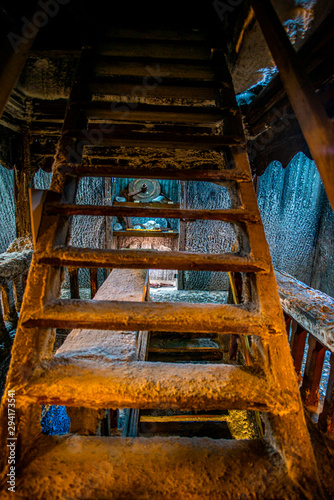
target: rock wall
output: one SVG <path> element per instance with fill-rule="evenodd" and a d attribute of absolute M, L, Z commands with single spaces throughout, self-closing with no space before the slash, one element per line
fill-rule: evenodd
<path fill-rule="evenodd" d="M 332 296 L 334 295 L 334 282 L 332 277 L 334 270 L 334 216 L 325 193 L 320 177 L 314 162 L 299 152 L 285 169 L 277 162 L 273 162 L 259 179 L 258 201 L 274 265 L 277 269 L 287 272 L 299 280 Z"/>
<path fill-rule="evenodd" d="M 14 188 L 14 171 L 6 169 L 0 165 L 0 254 L 6 251 L 10 243 L 16 238 L 15 215 Z"/>

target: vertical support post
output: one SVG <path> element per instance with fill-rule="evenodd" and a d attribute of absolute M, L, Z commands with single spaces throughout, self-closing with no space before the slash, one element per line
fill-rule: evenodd
<path fill-rule="evenodd" d="M 306 342 L 307 334 L 306 330 L 301 326 L 294 320 L 292 322 L 292 328 L 290 344 L 291 353 L 294 363 L 295 370 L 298 378 L 299 383 L 301 380 L 301 371 Z"/>
<path fill-rule="evenodd" d="M 93 298 L 97 292 L 98 288 L 98 269 L 96 268 L 91 268 L 90 270 L 90 274 L 91 292 L 91 298 Z"/>
<path fill-rule="evenodd" d="M 12 342 L 8 331 L 7 330 L 3 317 L 1 305 L 0 303 L 0 344 L 3 344 L 5 348 L 7 348 L 11 347 Z"/>
<path fill-rule="evenodd" d="M 2 304 L 3 308 L 3 313 L 5 321 L 7 321 L 16 324 L 18 320 L 18 318 L 15 306 L 14 299 L 13 295 L 8 283 L 2 283 L 4 284 L 0 285 L 1 289 Z"/>
<path fill-rule="evenodd" d="M 283 312 L 285 323 L 287 335 L 289 338 L 290 330 L 290 329 L 292 318 L 287 314 L 283 311 Z"/>
<path fill-rule="evenodd" d="M 281 79 L 313 158 L 316 163 L 331 205 L 334 210 L 334 156 L 333 152 L 334 136 L 334 127 L 315 92 L 313 87 L 295 51 L 290 42 L 286 32 L 269 0 L 251 0 L 251 4 L 254 10 L 256 18 L 260 25 L 262 31 L 279 71 Z"/>
<path fill-rule="evenodd" d="M 185 251 L 186 243 L 186 223 L 180 219 L 179 222 L 179 228 L 178 251 Z M 187 186 L 186 181 L 180 181 L 180 208 L 185 209 L 187 204 L 186 199 L 186 190 Z M 184 290 L 185 283 L 184 276 L 184 271 L 178 270 L 178 290 Z"/>
<path fill-rule="evenodd" d="M 78 269 L 76 268 L 69 268 L 70 285 L 71 297 L 73 299 L 80 299 L 79 286 L 78 273 Z"/>
<path fill-rule="evenodd" d="M 306 406 L 313 408 L 318 406 L 319 398 L 319 389 L 326 348 L 319 343 L 316 338 L 309 334 L 309 347 L 301 391 L 301 396 L 304 401 Z"/>
<path fill-rule="evenodd" d="M 318 425 L 321 431 L 326 432 L 331 436 L 329 437 L 334 437 L 334 354 L 332 351 L 330 358 L 330 371 L 325 399 L 322 413 L 320 414 L 319 419 Z"/>

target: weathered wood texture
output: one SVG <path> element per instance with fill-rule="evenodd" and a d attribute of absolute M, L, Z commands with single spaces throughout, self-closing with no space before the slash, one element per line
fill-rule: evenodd
<path fill-rule="evenodd" d="M 249 256 L 240 256 L 231 252 L 219 254 L 208 253 L 204 254 L 192 252 L 180 252 L 139 249 L 110 250 L 90 249 L 71 247 L 56 248 L 51 254 L 39 254 L 38 259 L 40 263 L 56 266 L 83 267 L 96 267 L 109 268 L 118 267 L 122 268 L 165 269 L 210 270 L 221 271 L 260 272 L 267 272 L 269 268 L 269 262 L 257 260 Z M 136 231 L 125 232 L 130 236 L 134 235 Z M 151 231 L 144 231 L 145 236 L 150 236 Z M 165 233 L 158 232 L 158 237 Z M 122 232 L 114 232 L 117 234 Z"/>
<path fill-rule="evenodd" d="M 331 205 L 334 210 L 334 156 L 333 152 L 334 136 L 334 127 L 316 94 L 298 58 L 280 21 L 269 0 L 251 0 L 251 4 L 266 40 L 279 70 L 282 81 L 314 160 L 316 163 Z"/>
<path fill-rule="evenodd" d="M 73 330 L 67 337 L 64 343 L 56 353 L 56 357 L 66 358 L 74 356 L 86 357 L 95 356 L 102 361 L 104 358 L 116 361 L 134 361 L 136 356 L 136 333 L 131 331 L 91 330 L 83 330 Z M 99 289 L 94 297 L 94 301 L 105 301 L 109 299 L 139 302 L 142 300 L 145 283 L 146 272 L 142 270 L 126 270 L 114 269 L 109 275 L 107 279 Z"/>
<path fill-rule="evenodd" d="M 325 294 L 306 285 L 286 273 L 275 271 L 281 303 L 284 311 L 290 316 L 308 332 L 312 334 L 320 343 L 333 352 L 334 350 L 334 299 Z"/>

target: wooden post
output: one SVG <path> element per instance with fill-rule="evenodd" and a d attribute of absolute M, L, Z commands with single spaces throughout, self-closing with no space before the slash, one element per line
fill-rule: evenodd
<path fill-rule="evenodd" d="M 313 158 L 316 163 L 331 205 L 334 210 L 334 156 L 333 152 L 334 136 L 334 127 L 316 94 L 310 81 L 290 42 L 286 32 L 269 0 L 251 0 L 251 4 L 273 57 L 280 73 L 280 77 L 307 143 Z"/>
<path fill-rule="evenodd" d="M 186 245 L 186 223 L 180 219 L 179 222 L 179 230 L 178 251 L 185 251 Z M 187 181 L 180 181 L 180 209 L 185 209 L 187 204 L 186 201 L 186 197 Z M 184 271 L 178 270 L 178 281 L 177 285 L 179 290 L 184 290 L 185 283 L 184 276 Z"/>
<path fill-rule="evenodd" d="M 288 338 L 290 334 L 290 329 L 292 318 L 287 314 L 283 311 L 283 315 L 284 315 L 286 330 Z"/>
<path fill-rule="evenodd" d="M 327 390 L 322 413 L 320 415 L 318 424 L 321 431 L 326 432 L 332 437 L 334 437 L 334 353 L 331 353 L 330 360 L 330 373 L 328 381 Z"/>
<path fill-rule="evenodd" d="M 28 38 L 24 38 L 22 33 L 18 30 L 17 36 L 21 38 L 21 43 L 15 43 L 11 42 L 10 37 L 6 37 L 4 45 L 0 53 L 0 117 L 1 117 L 8 102 L 11 94 L 21 74 L 38 31 L 37 27 L 34 24 L 35 30 Z"/>
<path fill-rule="evenodd" d="M 1 305 L 0 303 L 0 344 L 3 344 L 5 348 L 9 348 L 11 346 L 12 342 L 8 331 L 4 322 Z"/>
<path fill-rule="evenodd" d="M 16 324 L 18 320 L 18 318 L 15 306 L 14 299 L 12 292 L 8 284 L 6 283 L 5 283 L 1 285 L 1 295 L 2 299 L 3 313 L 5 321 Z"/>
<path fill-rule="evenodd" d="M 74 299 L 80 299 L 79 286 L 78 273 L 78 269 L 76 268 L 69 268 L 68 271 L 69 271 L 70 283 L 71 298 Z"/>
<path fill-rule="evenodd" d="M 294 366 L 298 377 L 299 383 L 301 380 L 301 371 L 306 342 L 307 334 L 306 330 L 301 326 L 294 320 L 292 322 L 292 329 L 290 343 L 291 354 L 294 362 Z"/>
<path fill-rule="evenodd" d="M 301 395 L 306 406 L 313 408 L 318 407 L 319 397 L 319 389 L 326 348 L 319 343 L 316 338 L 309 334 L 309 346 L 307 358 L 301 391 Z"/>
<path fill-rule="evenodd" d="M 98 269 L 96 268 L 91 268 L 90 270 L 90 274 L 91 292 L 91 298 L 93 299 L 98 289 Z"/>

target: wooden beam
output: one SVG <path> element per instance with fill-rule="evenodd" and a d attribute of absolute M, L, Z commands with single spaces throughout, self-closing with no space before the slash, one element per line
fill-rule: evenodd
<path fill-rule="evenodd" d="M 67 406 L 80 406 L 94 408 L 134 408 L 147 409 L 156 408 L 200 410 L 239 409 L 270 411 L 275 414 L 293 411 L 297 404 L 289 393 L 279 393 L 270 386 L 264 378 L 255 374 L 243 367 L 222 364 L 214 365 L 204 365 L 165 363 L 129 362 L 113 362 L 107 359 L 101 364 L 99 359 L 78 360 L 57 356 L 52 361 L 47 361 L 26 387 L 17 392 L 17 400 L 34 402 L 40 404 L 63 404 Z M 251 388 L 251 392 L 245 392 L 245 387 Z"/>
<path fill-rule="evenodd" d="M 84 144 L 89 144 L 88 136 L 101 138 L 100 146 L 109 146 L 113 147 L 117 146 L 149 148 L 167 148 L 203 150 L 209 150 L 213 149 L 218 150 L 223 149 L 227 146 L 237 146 L 244 143 L 244 139 L 237 135 L 214 135 L 194 134 L 166 132 L 148 132 L 125 130 L 121 129 L 125 127 L 118 126 L 114 130 L 107 126 L 105 128 L 90 126 L 88 134 L 80 131 L 71 131 L 66 135 L 70 138 L 84 141 Z"/>
<path fill-rule="evenodd" d="M 194 180 L 210 182 L 221 181 L 239 181 L 248 180 L 249 176 L 237 168 L 233 169 L 224 169 L 174 168 L 165 167 L 153 168 L 136 167 L 124 165 L 120 167 L 116 162 L 104 163 L 100 160 L 102 162 L 89 164 L 83 163 L 77 166 L 72 165 L 66 169 L 69 175 L 77 175 L 83 177 L 111 177 L 128 178 L 132 177 L 136 178 L 147 178 L 170 179 L 175 180 L 179 179 L 184 180 Z"/>
<path fill-rule="evenodd" d="M 171 218 L 182 219 L 186 221 L 205 220 L 217 220 L 229 222 L 259 222 L 258 214 L 247 211 L 243 209 L 225 209 L 205 210 L 168 208 L 166 205 L 159 208 L 158 204 L 153 209 L 148 205 L 144 207 L 139 203 L 129 207 L 126 203 L 120 203 L 122 204 L 111 206 L 83 205 L 57 204 L 46 207 L 46 213 L 54 215 L 56 214 L 69 216 L 74 215 L 109 216 L 144 217 L 163 218 Z"/>
<path fill-rule="evenodd" d="M 106 301 L 72 300 L 58 300 L 51 301 L 40 311 L 26 311 L 22 319 L 22 324 L 27 327 L 80 328 L 87 328 L 103 330 L 119 330 L 136 331 L 140 330 L 157 331 L 177 331 L 212 332 L 221 334 L 237 333 L 241 335 L 255 335 L 272 338 L 276 333 L 269 332 L 256 312 L 251 312 L 242 306 L 221 305 L 213 304 L 201 304 L 157 302 L 153 303 L 146 302 Z"/>
<path fill-rule="evenodd" d="M 243 272 L 267 272 L 270 268 L 270 263 L 264 261 L 256 260 L 248 256 L 242 256 L 231 253 L 212 254 L 208 253 L 204 254 L 192 252 L 168 251 L 160 251 L 152 249 L 131 249 L 117 250 L 89 249 L 73 247 L 61 247 L 49 253 L 40 253 L 37 261 L 41 264 L 45 264 L 56 267 L 60 266 L 86 268 L 119 268 L 197 270 L 225 271 L 232 270 Z M 129 231 L 130 236 L 134 231 Z"/>
<path fill-rule="evenodd" d="M 334 138 L 334 126 L 316 95 L 311 83 L 298 58 L 278 17 L 269 0 L 251 0 L 251 4 L 266 40 L 279 70 L 281 79 L 285 88 L 313 158 L 316 163 L 331 205 L 334 210 L 334 154 L 333 150 Z"/>
<path fill-rule="evenodd" d="M 175 106 L 143 104 L 134 102 L 124 103 L 100 102 L 94 101 L 85 107 L 85 111 L 86 117 L 90 120 L 98 121 L 107 120 L 113 122 L 117 121 L 134 123 L 137 122 L 149 122 L 203 124 L 213 124 L 233 116 L 230 108 L 223 110 L 217 107 L 197 106 Z"/>

